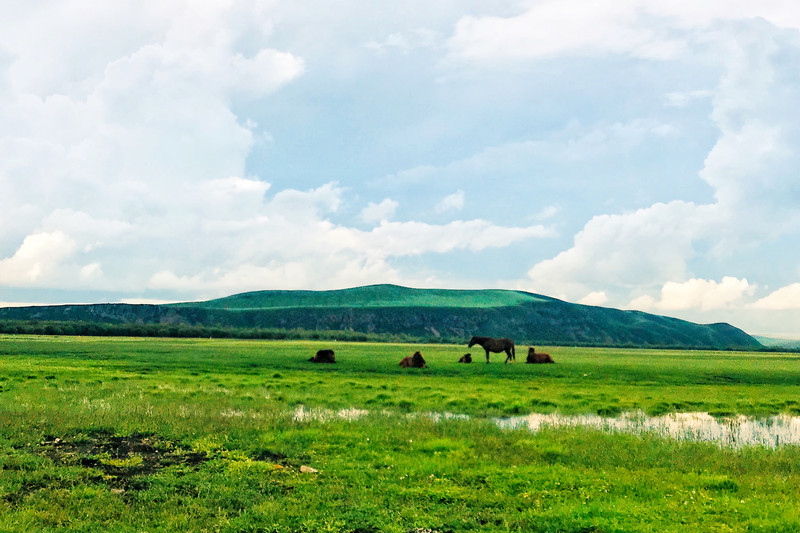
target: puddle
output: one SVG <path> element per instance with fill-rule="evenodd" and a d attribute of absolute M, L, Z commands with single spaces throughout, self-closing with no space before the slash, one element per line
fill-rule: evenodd
<path fill-rule="evenodd" d="M 764 446 L 772 449 L 786 445 L 800 445 L 800 417 L 780 415 L 762 419 L 754 419 L 741 415 L 733 417 L 716 418 L 706 413 L 674 413 L 657 417 L 650 417 L 641 412 L 623 414 L 615 418 L 608 418 L 595 415 L 566 416 L 555 414 L 532 414 L 525 416 L 493 419 L 498 426 L 505 429 L 526 428 L 534 432 L 544 428 L 575 427 L 587 427 L 610 432 L 620 432 L 638 434 L 651 434 L 674 440 L 712 442 L 726 447 L 739 448 L 749 446 Z"/>
<path fill-rule="evenodd" d="M 800 445 L 800 417 L 781 415 L 760 419 L 751 418 L 741 415 L 732 417 L 718 418 L 704 412 L 676 413 L 655 417 L 648 416 L 642 411 L 625 413 L 617 417 L 604 417 L 592 414 L 588 415 L 531 414 L 524 416 L 491 419 L 500 429 L 514 429 L 525 428 L 535 432 L 545 428 L 586 427 L 614 433 L 650 434 L 679 441 L 712 442 L 724 447 L 740 448 L 748 446 L 764 446 L 772 449 L 787 445 Z M 327 422 L 337 419 L 353 422 L 371 414 L 368 410 L 353 408 L 335 410 L 320 408 L 309 409 L 301 405 L 294 410 L 293 420 L 303 422 L 308 421 Z M 411 418 L 422 416 L 437 422 L 448 420 L 470 420 L 470 415 L 445 412 L 439 413 L 429 412 L 425 413 L 409 413 L 403 416 Z M 391 412 L 384 410 L 374 413 L 384 416 L 395 416 Z"/>
<path fill-rule="evenodd" d="M 336 411 L 330 409 L 320 408 L 307 408 L 300 404 L 295 410 L 293 414 L 293 420 L 300 422 L 314 421 L 321 422 L 327 422 L 336 419 L 342 419 L 352 422 L 369 414 L 369 410 L 358 409 L 353 407 Z"/>

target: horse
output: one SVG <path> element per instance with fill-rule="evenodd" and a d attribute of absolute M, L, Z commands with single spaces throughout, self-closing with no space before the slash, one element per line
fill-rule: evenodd
<path fill-rule="evenodd" d="M 505 352 L 507 356 L 505 363 L 511 361 L 515 361 L 515 347 L 514 343 L 511 339 L 505 338 L 493 339 L 495 338 L 473 336 L 468 345 L 469 348 L 477 344 L 483 347 L 486 353 L 486 363 L 489 363 L 489 352 L 498 353 Z"/>
<path fill-rule="evenodd" d="M 472 363 L 472 358 L 471 353 L 467 353 L 459 359 L 458 363 Z"/>
<path fill-rule="evenodd" d="M 419 351 L 417 351 L 412 356 L 408 356 L 402 359 L 399 364 L 402 368 L 426 368 L 427 364 Z"/>
<path fill-rule="evenodd" d="M 323 349 L 318 351 L 314 356 L 309 359 L 310 362 L 319 363 L 335 363 L 335 355 L 334 350 L 330 349 Z"/>
<path fill-rule="evenodd" d="M 532 364 L 549 363 L 554 363 L 554 361 L 550 355 L 551 354 L 541 352 L 536 354 L 534 347 L 529 347 L 526 363 Z"/>

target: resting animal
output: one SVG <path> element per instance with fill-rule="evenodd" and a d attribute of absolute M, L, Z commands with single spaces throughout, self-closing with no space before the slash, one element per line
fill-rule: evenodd
<path fill-rule="evenodd" d="M 335 363 L 335 352 L 331 349 L 324 349 L 318 351 L 314 356 L 309 359 L 310 362 L 319 363 Z"/>
<path fill-rule="evenodd" d="M 417 351 L 412 356 L 408 356 L 402 359 L 399 364 L 402 368 L 426 368 L 427 364 L 419 351 Z"/>
<path fill-rule="evenodd" d="M 529 347 L 526 363 L 532 364 L 549 363 L 555 363 L 551 356 L 547 353 L 536 353 L 534 347 Z"/>

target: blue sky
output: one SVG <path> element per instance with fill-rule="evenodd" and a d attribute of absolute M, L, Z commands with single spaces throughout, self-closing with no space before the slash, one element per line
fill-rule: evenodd
<path fill-rule="evenodd" d="M 752 333 L 800 337 L 800 102 L 800 13 L 792 0 L 765 0 L 761 2 L 634 0 L 332 2 L 273 0 L 90 2 L 25 2 L 0 21 L 0 304 L 198 300 L 258 289 L 331 289 L 386 282 L 418 287 L 521 289 L 589 304 L 641 310 L 703 322 L 727 321 Z"/>

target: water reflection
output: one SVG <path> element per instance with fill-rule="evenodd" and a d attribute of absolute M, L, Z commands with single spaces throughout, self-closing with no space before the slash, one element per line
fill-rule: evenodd
<path fill-rule="evenodd" d="M 623 414 L 616 418 L 607 418 L 594 415 L 584 415 L 566 416 L 555 414 L 532 414 L 525 416 L 493 419 L 499 427 L 508 429 L 525 428 L 535 431 L 545 428 L 572 427 L 589 427 L 604 431 L 640 434 L 646 433 L 681 441 L 700 441 L 713 442 L 726 447 L 740 448 L 746 446 L 763 446 L 771 448 L 786 445 L 800 445 L 800 417 L 780 415 L 762 419 L 755 419 L 740 415 L 734 417 L 716 418 L 706 413 L 675 413 L 657 417 L 650 417 L 641 412 Z"/>
<path fill-rule="evenodd" d="M 786 445 L 800 445 L 800 417 L 780 415 L 762 419 L 755 419 L 740 415 L 733 417 L 717 418 L 705 412 L 676 413 L 655 417 L 647 416 L 644 412 L 624 413 L 618 417 L 603 417 L 596 415 L 531 414 L 524 416 L 491 419 L 502 429 L 525 428 L 535 432 L 544 428 L 587 427 L 610 432 L 649 434 L 680 441 L 700 441 L 717 443 L 721 446 L 736 448 L 747 446 L 764 446 L 772 449 Z M 296 422 L 328 422 L 336 419 L 354 422 L 371 414 L 368 410 L 353 408 L 335 410 L 320 408 L 308 408 L 299 404 L 291 415 Z M 420 416 L 428 417 L 435 422 L 446 420 L 470 420 L 469 415 L 445 412 L 441 413 L 409 413 L 404 416 L 412 418 Z M 392 412 L 384 410 L 372 414 L 387 416 L 395 416 Z"/>
<path fill-rule="evenodd" d="M 342 419 L 352 422 L 369 414 L 369 411 L 352 407 L 345 409 L 341 409 L 337 411 L 323 408 L 306 408 L 303 404 L 296 407 L 292 416 L 294 421 L 301 422 L 308 422 L 312 421 L 321 422 L 327 422 L 334 419 Z"/>

